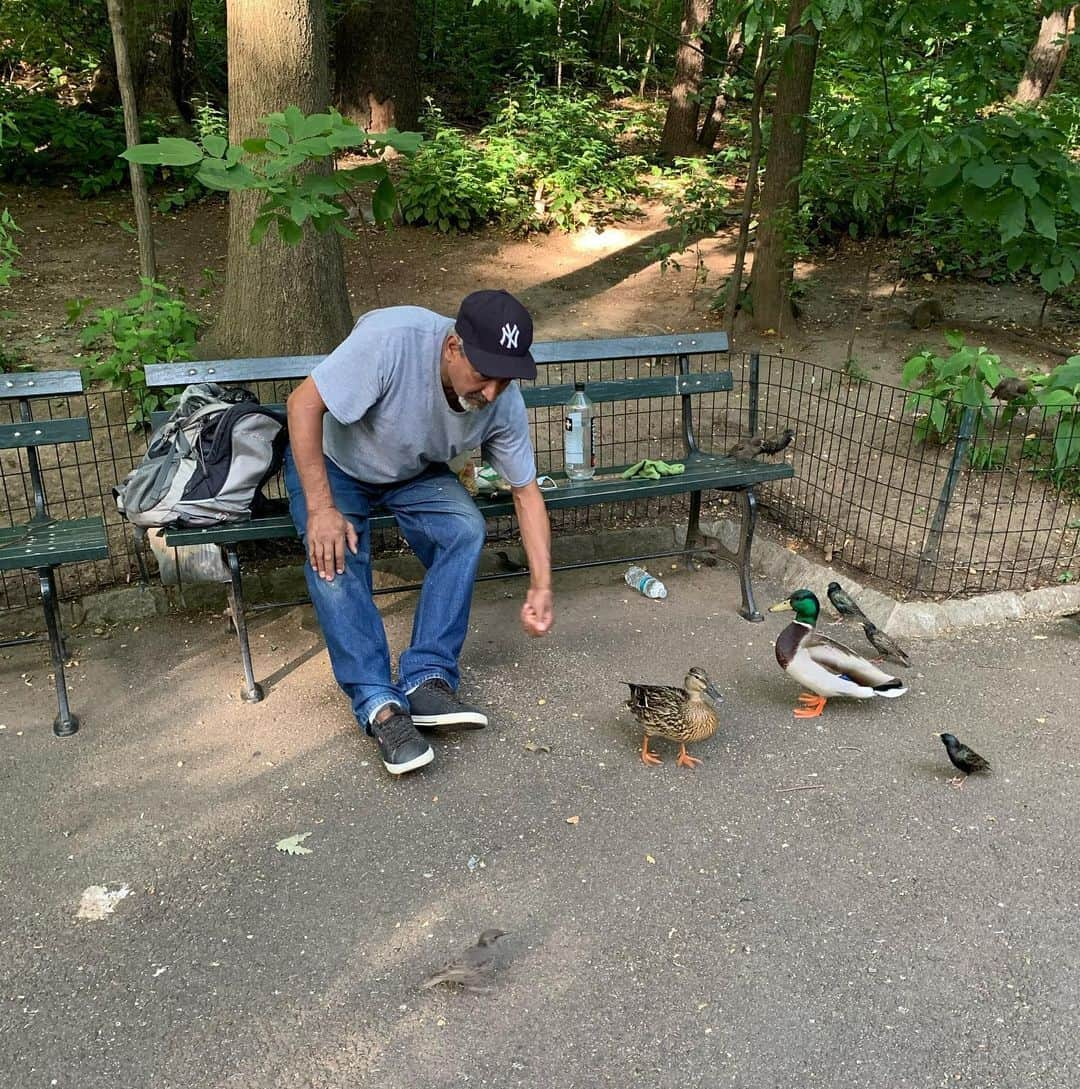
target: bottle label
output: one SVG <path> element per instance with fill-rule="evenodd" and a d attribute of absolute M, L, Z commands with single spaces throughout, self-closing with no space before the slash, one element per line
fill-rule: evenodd
<path fill-rule="evenodd" d="M 577 464 L 583 463 L 585 457 L 584 450 L 584 434 L 582 416 L 581 411 L 570 411 L 565 418 L 564 447 L 565 461 Z"/>

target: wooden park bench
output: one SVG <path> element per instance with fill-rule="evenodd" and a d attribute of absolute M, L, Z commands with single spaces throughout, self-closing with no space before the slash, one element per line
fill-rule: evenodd
<path fill-rule="evenodd" d="M 788 463 L 746 462 L 700 450 L 693 430 L 693 403 L 696 395 L 731 392 L 734 382 L 730 370 L 702 369 L 701 362 L 729 348 L 725 333 L 713 333 L 534 343 L 531 350 L 541 370 L 535 383 L 520 386 L 535 427 L 544 410 L 553 410 L 561 426 L 561 410 L 574 392 L 573 380 L 543 383 L 544 371 L 553 367 L 616 361 L 638 362 L 661 373 L 665 363 L 670 372 L 586 382 L 586 394 L 598 407 L 611 402 L 642 403 L 662 399 L 682 420 L 678 432 L 661 439 L 633 439 L 636 445 L 679 441 L 682 450 L 666 447 L 648 450 L 649 458 L 683 462 L 686 470 L 680 475 L 625 479 L 619 474 L 633 462 L 598 466 L 594 480 L 569 483 L 561 469 L 561 438 L 557 455 L 560 465 L 538 465 L 538 471 L 556 478 L 559 486 L 543 493 L 549 511 L 690 493 L 690 508 L 684 548 L 564 565 L 554 570 L 679 555 L 690 559 L 703 551 L 732 563 L 739 573 L 742 596 L 741 615 L 750 621 L 763 619 L 755 606 L 751 580 L 751 551 L 756 514 L 755 484 L 794 476 Z M 288 513 L 201 529 L 166 529 L 164 538 L 168 547 L 212 543 L 223 548 L 231 576 L 228 593 L 243 664 L 245 686 L 241 695 L 251 703 L 264 695 L 254 676 L 246 625 L 239 546 L 245 542 L 297 536 Z M 194 382 L 245 383 L 303 379 L 323 357 L 307 356 L 149 365 L 145 370 L 149 388 L 180 387 Z M 739 546 L 732 551 L 716 542 L 706 549 L 698 528 L 702 493 L 718 489 L 737 493 L 741 514 Z M 488 519 L 515 513 L 510 494 L 477 499 L 477 506 Z M 391 514 L 373 516 L 372 530 L 395 526 Z M 417 584 L 376 590 L 375 594 L 419 588 Z M 162 412 L 154 420 L 155 425 L 168 417 Z M 501 575 L 478 575 L 478 579 L 506 577 Z"/>
<path fill-rule="evenodd" d="M 14 451 L 25 459 L 33 495 L 33 513 L 28 522 L 0 527 L 0 571 L 34 570 L 38 577 L 52 657 L 58 705 L 53 731 L 60 738 L 75 734 L 80 726 L 77 718 L 70 710 L 64 669 L 67 656 L 60 616 L 55 569 L 63 564 L 108 558 L 108 546 L 104 523 L 100 516 L 61 520 L 50 517 L 39 451 L 42 447 L 88 441 L 92 437 L 88 418 L 34 419 L 34 402 L 42 399 L 83 393 L 82 379 L 78 371 L 0 373 L 0 402 L 18 402 L 18 422 L 0 424 L 0 451 Z M 0 642 L 0 647 L 36 641 L 37 637 L 27 636 Z"/>

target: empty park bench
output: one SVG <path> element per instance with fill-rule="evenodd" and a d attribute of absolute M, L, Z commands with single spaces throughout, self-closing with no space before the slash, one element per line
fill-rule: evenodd
<path fill-rule="evenodd" d="M 549 511 L 689 493 L 691 500 L 684 548 L 557 566 L 555 570 L 678 555 L 690 558 L 703 551 L 732 563 L 738 571 L 742 595 L 741 615 L 750 621 L 763 619 L 755 606 L 751 580 L 751 551 L 756 515 L 755 485 L 795 475 L 790 464 L 743 461 L 701 450 L 694 434 L 694 400 L 702 395 L 731 392 L 734 384 L 731 370 L 702 366 L 728 350 L 727 336 L 713 333 L 534 343 L 531 350 L 540 370 L 536 382 L 520 384 L 534 430 L 559 435 L 548 451 L 552 464 L 544 464 L 541 446 L 537 442 L 538 470 L 558 480 L 557 488 L 542 492 Z M 605 428 L 604 406 L 623 403 L 639 412 L 648 429 L 656 421 L 647 408 L 660 402 L 682 423 L 663 436 L 627 434 L 639 423 L 629 412 L 622 418 L 623 439 L 609 441 L 603 435 L 598 449 L 616 454 L 649 445 L 648 454 L 598 466 L 594 480 L 569 482 L 561 468 L 563 408 L 572 395 L 579 367 L 586 373 L 586 393 L 601 413 L 601 429 Z M 207 528 L 168 528 L 163 536 L 168 547 L 214 543 L 223 549 L 231 576 L 228 592 L 244 670 L 243 698 L 254 703 L 264 696 L 254 672 L 248 639 L 239 546 L 246 542 L 297 537 L 291 517 L 285 512 Z M 146 366 L 148 388 L 180 387 L 197 382 L 233 383 L 292 382 L 307 377 L 323 356 L 206 361 Z M 736 493 L 742 519 L 738 547 L 731 551 L 716 541 L 706 549 L 699 528 L 702 493 L 716 489 Z M 642 456 L 685 463 L 682 475 L 624 479 L 620 474 Z M 504 517 L 515 513 L 509 493 L 475 500 L 486 518 Z M 617 362 L 653 372 L 625 377 L 588 379 L 589 370 L 602 371 L 601 364 Z M 372 530 L 394 527 L 392 515 L 372 516 Z M 399 592 L 420 587 L 414 584 L 376 589 L 374 593 Z M 155 414 L 154 426 L 167 419 L 168 413 Z M 559 381 L 543 382 L 543 378 L 557 371 Z M 480 580 L 506 575 L 479 575 Z"/>
<path fill-rule="evenodd" d="M 28 521 L 0 527 L 0 571 L 33 570 L 37 575 L 50 645 L 59 712 L 52 729 L 60 738 L 74 734 L 79 728 L 78 718 L 70 711 L 65 675 L 66 650 L 61 621 L 55 571 L 60 565 L 107 558 L 108 548 L 105 526 L 100 516 L 58 520 L 50 516 L 41 456 L 41 448 L 88 441 L 92 437 L 88 417 L 34 418 L 35 401 L 83 393 L 82 379 L 78 371 L 0 373 L 0 403 L 17 406 L 18 421 L 0 424 L 0 451 L 12 451 L 25 462 L 32 494 L 26 497 Z M 26 636 L 0 642 L 1 647 L 36 641 L 36 636 Z M 19 509 L 11 495 L 4 494 L 10 515 Z M 60 459 L 58 448 L 55 457 L 59 465 Z"/>

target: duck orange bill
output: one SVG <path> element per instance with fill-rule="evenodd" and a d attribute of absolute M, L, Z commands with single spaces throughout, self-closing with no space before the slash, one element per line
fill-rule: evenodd
<path fill-rule="evenodd" d="M 789 600 L 784 600 L 769 607 L 768 611 L 773 612 L 793 611 L 793 608 Z"/>

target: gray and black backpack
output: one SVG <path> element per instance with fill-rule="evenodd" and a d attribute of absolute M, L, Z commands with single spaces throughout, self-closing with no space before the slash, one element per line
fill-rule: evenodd
<path fill-rule="evenodd" d="M 227 389 L 211 382 L 187 386 L 169 420 L 153 435 L 142 462 L 113 491 L 119 512 L 136 527 L 184 526 L 197 527 L 250 519 L 266 503 L 260 488 L 280 469 L 286 438 L 284 414 L 259 404 L 254 394 L 244 389 Z"/>

